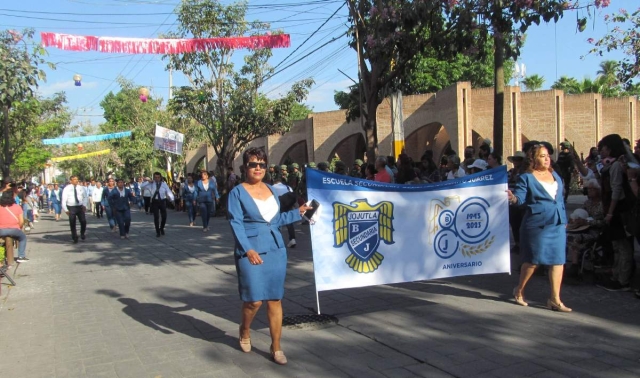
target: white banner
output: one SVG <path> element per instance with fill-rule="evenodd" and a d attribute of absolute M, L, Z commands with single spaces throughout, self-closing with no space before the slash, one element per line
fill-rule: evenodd
<path fill-rule="evenodd" d="M 310 169 L 306 170 L 309 200 L 314 199 L 321 203 L 312 221 L 311 233 L 316 289 L 320 291 L 468 275 L 510 272 L 510 256 L 506 166 L 457 179 L 433 184 L 408 185 L 386 184 L 338 175 Z"/>
<path fill-rule="evenodd" d="M 184 139 L 184 134 L 156 125 L 154 144 L 154 149 L 162 150 L 170 153 L 177 154 L 181 155 Z"/>

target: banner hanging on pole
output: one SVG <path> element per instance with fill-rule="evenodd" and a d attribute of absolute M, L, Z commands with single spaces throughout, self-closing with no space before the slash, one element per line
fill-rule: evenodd
<path fill-rule="evenodd" d="M 510 272 L 510 256 L 506 166 L 459 178 L 433 184 L 406 185 L 381 183 L 313 170 L 307 170 L 308 198 L 317 200 L 320 204 L 311 227 L 312 246 L 316 287 L 318 291 L 425 280 L 458 276 Z"/>
<path fill-rule="evenodd" d="M 181 155 L 183 146 L 184 138 L 184 134 L 156 125 L 154 144 L 154 149 L 160 150 L 175 154 Z"/>
<path fill-rule="evenodd" d="M 123 132 L 119 132 L 107 134 L 93 135 L 89 136 L 73 137 L 63 138 L 47 139 L 43 139 L 42 141 L 44 145 L 51 145 L 74 144 L 86 142 L 94 142 L 106 140 L 122 138 L 127 137 L 131 137 L 132 133 L 131 131 L 125 131 Z"/>
<path fill-rule="evenodd" d="M 104 150 L 103 150 L 87 153 L 69 156 L 59 157 L 55 157 L 51 158 L 52 163 L 53 162 L 59 162 L 69 160 L 79 159 L 91 157 L 110 153 L 111 151 L 110 149 L 106 149 Z"/>

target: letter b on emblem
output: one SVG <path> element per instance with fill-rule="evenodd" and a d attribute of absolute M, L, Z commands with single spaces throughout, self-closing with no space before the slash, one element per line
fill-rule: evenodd
<path fill-rule="evenodd" d="M 359 225 L 357 224 L 351 224 L 352 230 L 352 232 L 359 232 Z"/>

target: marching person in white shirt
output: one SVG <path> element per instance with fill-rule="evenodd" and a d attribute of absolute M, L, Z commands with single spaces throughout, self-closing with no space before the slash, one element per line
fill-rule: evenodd
<path fill-rule="evenodd" d="M 78 176 L 71 176 L 70 180 L 70 184 L 65 186 L 62 193 L 62 202 L 61 200 L 62 209 L 69 217 L 70 226 L 73 242 L 75 245 L 78 241 L 78 237 L 76 227 L 76 217 L 79 219 L 81 227 L 80 234 L 81 239 L 85 241 L 86 221 L 85 213 L 88 203 L 88 199 L 87 192 L 84 187 L 78 185 Z"/>
<path fill-rule="evenodd" d="M 91 199 L 93 207 L 94 214 L 98 219 L 103 217 L 104 210 L 101 203 L 102 199 L 103 191 L 102 185 L 100 181 L 97 181 L 95 187 L 92 192 Z"/>
<path fill-rule="evenodd" d="M 154 218 L 154 223 L 156 231 L 156 238 L 165 235 L 164 227 L 165 227 L 167 216 L 166 206 L 167 208 L 167 198 L 172 202 L 174 201 L 174 196 L 170 188 L 163 180 L 161 173 L 155 172 L 153 176 L 153 181 L 145 187 L 151 190 L 152 194 L 151 199 L 151 208 Z M 159 220 L 161 215 L 161 221 Z"/>

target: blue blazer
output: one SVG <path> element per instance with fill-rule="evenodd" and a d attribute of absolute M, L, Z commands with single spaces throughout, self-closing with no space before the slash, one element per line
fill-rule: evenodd
<path fill-rule="evenodd" d="M 129 200 L 134 197 L 132 190 L 124 187 L 125 196 L 121 197 L 117 187 L 115 187 L 108 193 L 108 200 L 113 209 L 119 211 L 130 210 Z"/>
<path fill-rule="evenodd" d="M 237 259 L 245 256 L 247 251 L 254 249 L 257 253 L 264 252 L 265 246 L 271 245 L 274 239 L 279 249 L 285 249 L 285 245 L 280 230 L 280 226 L 292 223 L 301 220 L 301 216 L 297 207 L 291 210 L 283 213 L 278 212 L 274 218 L 268 222 L 263 219 L 257 206 L 254 201 L 246 190 L 241 184 L 232 189 L 228 196 L 227 217 L 230 223 L 235 239 L 235 255 Z M 267 185 L 274 196 L 279 207 L 280 203 L 278 197 L 271 186 Z"/>
<path fill-rule="evenodd" d="M 185 202 L 191 202 L 195 200 L 197 195 L 198 188 L 194 183 L 194 189 L 193 193 L 189 190 L 188 185 L 189 184 L 185 184 L 183 189 L 182 192 L 182 197 Z"/>
<path fill-rule="evenodd" d="M 109 200 L 110 191 L 108 187 L 106 186 L 104 186 L 102 190 L 103 190 L 101 202 L 102 207 L 103 206 L 111 206 L 110 199 Z M 112 188 L 115 189 L 115 188 L 116 187 Z"/>
<path fill-rule="evenodd" d="M 52 204 L 59 204 L 61 203 L 62 189 L 57 189 L 59 190 L 52 189 L 49 194 L 49 200 L 51 200 Z"/>
<path fill-rule="evenodd" d="M 204 203 L 213 202 L 213 198 L 219 199 L 220 197 L 217 188 L 217 183 L 215 179 L 210 178 L 209 181 L 208 190 L 205 190 L 201 180 L 198 181 L 196 185 L 195 198 L 198 203 Z"/>
<path fill-rule="evenodd" d="M 558 185 L 558 189 L 555 198 L 552 198 L 544 188 L 533 175 L 532 173 L 527 173 L 521 174 L 519 178 L 513 193 L 518 200 L 517 205 L 524 205 L 526 211 L 523 220 L 522 227 L 532 228 L 537 227 L 554 226 L 558 224 L 567 224 L 567 219 L 563 193 L 563 182 L 559 175 L 554 171 L 553 176 Z"/>

